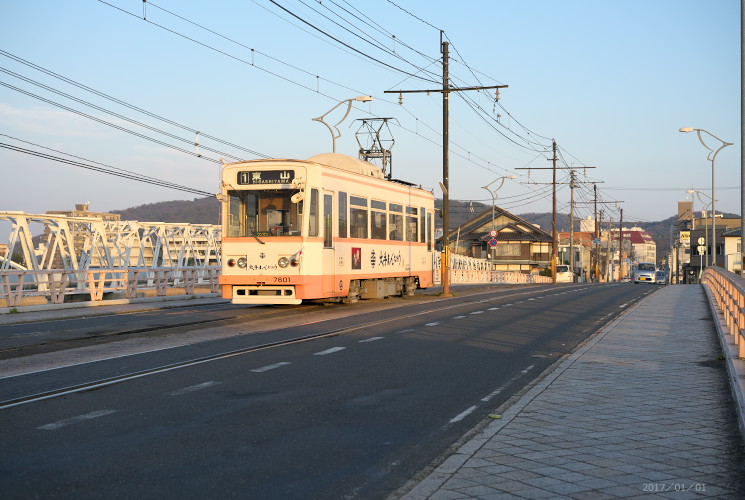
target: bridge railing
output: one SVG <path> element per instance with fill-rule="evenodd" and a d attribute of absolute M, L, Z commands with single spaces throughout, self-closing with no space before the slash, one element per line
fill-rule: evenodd
<path fill-rule="evenodd" d="M 218 293 L 220 288 L 218 281 L 221 266 L 207 266 L 199 268 L 187 267 L 149 268 L 94 268 L 83 271 L 65 270 L 44 270 L 40 271 L 20 270 L 0 271 L 0 301 L 4 301 L 7 308 L 20 307 L 26 299 L 33 297 L 45 298 L 49 303 L 56 304 L 64 303 L 67 296 L 75 296 L 94 302 L 104 300 L 105 295 L 115 293 L 131 299 L 148 290 L 154 291 L 157 296 L 166 296 L 169 289 L 181 289 L 185 295 L 194 295 L 197 287 L 208 288 L 210 293 Z"/>
<path fill-rule="evenodd" d="M 451 284 L 475 284 L 479 283 L 512 284 L 552 283 L 551 277 L 527 274 L 513 271 L 499 271 L 491 270 L 491 261 L 477 258 L 454 254 L 450 254 L 450 263 L 449 268 Z M 433 262 L 434 270 L 434 284 L 439 284 L 441 280 L 441 257 L 437 253 Z"/>
<path fill-rule="evenodd" d="M 745 358 L 745 278 L 720 267 L 711 266 L 706 268 L 702 276 L 701 282 L 709 288 L 718 308 L 722 311 L 729 334 L 733 336 L 738 349 L 740 358 Z"/>

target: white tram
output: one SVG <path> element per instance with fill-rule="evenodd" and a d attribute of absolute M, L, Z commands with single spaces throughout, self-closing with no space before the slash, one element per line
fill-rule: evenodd
<path fill-rule="evenodd" d="M 231 163 L 223 167 L 221 193 L 223 230 L 221 283 L 223 297 L 237 304 L 300 304 L 302 300 L 338 301 L 353 302 L 360 298 L 381 298 L 393 295 L 413 294 L 415 289 L 433 286 L 433 230 L 434 198 L 432 193 L 404 182 L 386 180 L 382 169 L 370 163 L 341 154 L 330 153 L 314 156 L 306 161 L 272 159 Z"/>

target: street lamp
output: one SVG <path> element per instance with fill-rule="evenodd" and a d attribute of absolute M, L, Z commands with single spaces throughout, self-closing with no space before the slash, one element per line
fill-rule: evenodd
<path fill-rule="evenodd" d="M 718 153 L 724 148 L 733 144 L 723 140 L 711 133 L 703 129 L 699 129 L 690 127 L 679 128 L 679 132 L 688 133 L 696 130 L 700 142 L 709 152 L 707 159 L 711 161 L 712 175 L 712 193 L 711 197 L 712 201 L 712 239 L 711 237 L 712 244 L 711 249 L 712 261 L 712 265 L 716 265 L 716 235 L 715 231 L 716 223 L 716 204 L 715 181 L 715 160 Z M 704 132 L 723 144 L 715 150 L 708 146 L 704 141 L 700 133 Z"/>
<path fill-rule="evenodd" d="M 345 100 L 340 102 L 323 115 L 317 118 L 311 120 L 320 122 L 327 126 L 332 135 L 333 147 L 332 152 L 336 153 L 336 140 L 342 135 L 337 126 L 343 122 L 351 112 L 352 106 L 354 101 L 365 102 L 373 101 L 373 97 L 369 96 L 358 96 L 358 97 Z M 346 112 L 339 122 L 332 126 L 325 122 L 324 118 L 344 103 L 348 105 Z"/>
<path fill-rule="evenodd" d="M 515 175 L 511 175 L 509 176 L 503 176 L 496 179 L 482 188 L 488 191 L 492 198 L 492 209 L 491 226 L 491 230 L 494 231 L 495 227 L 495 207 L 496 193 L 504 184 L 505 180 L 510 179 L 515 179 L 518 177 Z M 491 269 L 493 272 L 493 247 L 489 250 L 491 262 Z M 493 189 L 488 188 L 497 181 L 501 181 L 497 187 Z"/>
<path fill-rule="evenodd" d="M 697 190 L 691 189 L 686 192 L 690 194 L 695 194 L 699 200 L 703 205 L 702 211 L 708 211 L 707 207 L 711 205 L 713 201 L 706 193 Z M 701 214 L 705 221 L 705 230 L 704 232 L 705 242 L 704 244 L 708 250 L 708 217 L 705 217 Z M 701 199 L 701 195 L 705 196 L 709 199 L 708 203 Z M 707 249 L 707 258 L 706 263 L 708 267 L 709 264 L 709 253 Z M 695 212 L 694 215 L 694 225 L 693 229 L 695 229 Z M 702 253 L 699 258 L 703 259 Z M 701 264 L 701 272 L 703 267 Z"/>

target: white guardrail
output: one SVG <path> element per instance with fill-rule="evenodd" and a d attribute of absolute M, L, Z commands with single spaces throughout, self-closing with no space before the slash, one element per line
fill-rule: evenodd
<path fill-rule="evenodd" d="M 489 260 L 453 254 L 449 254 L 450 262 L 449 268 L 451 284 L 477 284 L 481 283 L 506 284 L 521 284 L 552 283 L 552 278 L 543 276 L 511 271 L 496 271 L 490 270 L 491 264 Z M 434 261 L 434 284 L 441 284 L 441 259 L 438 254 Z"/>
<path fill-rule="evenodd" d="M 73 297 L 77 299 L 98 302 L 110 297 L 131 299 L 146 295 L 162 297 L 168 295 L 168 289 L 179 289 L 179 293 L 193 296 L 200 287 L 199 293 L 220 293 L 218 280 L 221 266 L 203 266 L 197 267 L 131 268 L 96 268 L 84 270 L 8 270 L 0 272 L 0 307 L 13 308 L 23 306 L 24 302 L 36 297 L 52 304 L 61 304 Z M 550 277 L 507 271 L 490 271 L 490 261 L 451 254 L 450 279 L 451 284 L 520 284 L 551 283 Z M 435 284 L 441 284 L 440 258 L 437 254 L 433 271 Z"/>
<path fill-rule="evenodd" d="M 0 272 L 1 283 L 0 290 L 0 305 L 11 308 L 23 306 L 24 299 L 35 297 L 46 298 L 51 304 L 63 304 L 66 296 L 82 296 L 81 299 L 95 302 L 104 300 L 107 294 L 113 294 L 131 299 L 143 295 L 148 291 L 156 296 L 166 296 L 169 289 L 179 288 L 185 295 L 195 295 L 197 287 L 204 288 L 203 293 L 218 293 L 220 289 L 218 279 L 220 272 L 220 266 L 207 266 L 198 268 L 126 268 L 90 269 L 82 271 L 69 270 L 46 270 L 42 271 L 20 270 L 4 271 Z"/>

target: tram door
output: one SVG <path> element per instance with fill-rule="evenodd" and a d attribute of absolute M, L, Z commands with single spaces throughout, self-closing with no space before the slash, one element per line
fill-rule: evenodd
<path fill-rule="evenodd" d="M 334 225 L 333 208 L 333 193 L 329 192 L 324 192 L 323 201 L 323 233 L 324 237 L 323 260 L 323 291 L 326 293 L 332 293 L 336 291 L 336 268 L 335 249 L 333 245 L 333 229 Z"/>

